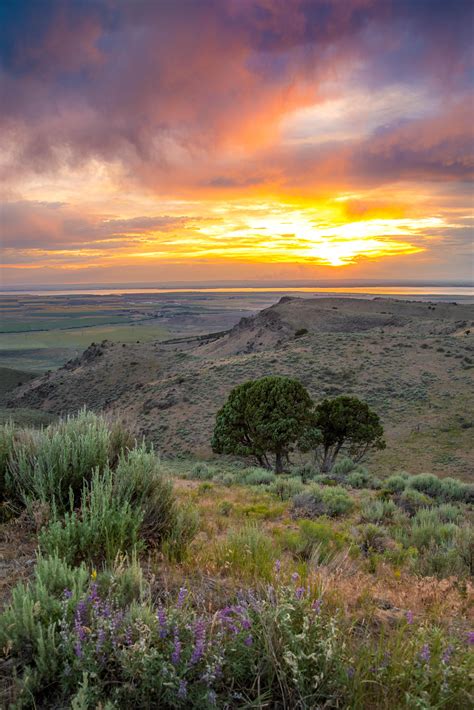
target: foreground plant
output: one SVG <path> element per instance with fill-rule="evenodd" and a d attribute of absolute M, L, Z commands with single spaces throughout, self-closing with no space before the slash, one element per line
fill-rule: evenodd
<path fill-rule="evenodd" d="M 470 637 L 463 631 L 450 638 L 439 628 L 416 625 L 409 614 L 389 636 L 376 636 L 359 624 L 356 628 L 341 612 L 328 612 L 325 599 L 315 584 L 301 584 L 298 573 L 280 581 L 281 567 L 277 562 L 272 584 L 239 592 L 224 607 L 209 609 L 205 600 L 182 587 L 176 595 L 165 595 L 153 603 L 136 563 L 108 573 L 88 574 L 84 567 L 73 569 L 57 558 L 40 560 L 33 583 L 16 587 L 11 605 L 0 618 L 0 641 L 16 681 L 12 702 L 18 707 L 95 707 L 106 704 L 112 707 L 175 708 L 249 707 L 265 703 L 268 707 L 315 708 L 414 707 L 469 708 Z"/>

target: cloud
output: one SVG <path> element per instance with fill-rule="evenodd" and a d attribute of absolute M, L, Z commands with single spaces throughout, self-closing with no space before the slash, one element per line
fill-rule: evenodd
<path fill-rule="evenodd" d="M 69 250 L 74 251 L 95 249 L 99 250 L 130 246 L 143 237 L 155 232 L 164 233 L 176 230 L 185 230 L 191 225 L 202 220 L 186 216 L 144 216 L 127 219 L 106 219 L 90 215 L 85 217 L 74 207 L 67 204 L 25 201 L 5 203 L 0 206 L 2 229 L 2 245 L 5 249 L 28 250 Z"/>
<path fill-rule="evenodd" d="M 2 110 L 1 129 L 8 149 L 2 175 L 11 180 L 18 171 L 42 173 L 72 166 L 76 169 L 91 159 L 123 164 L 130 178 L 158 190 L 169 183 L 191 182 L 189 175 L 197 172 L 197 181 L 218 189 L 233 186 L 235 178 L 218 171 L 220 161 L 233 154 L 252 155 L 254 149 L 276 144 L 282 119 L 296 109 L 320 104 L 331 81 L 343 88 L 356 80 L 364 86 L 384 86 L 394 83 L 435 85 L 442 95 L 464 86 L 469 58 L 471 3 L 457 0 L 455 9 L 438 0 L 348 0 L 342 3 L 325 0 L 206 0 L 174 3 L 82 1 L 19 2 L 3 5 Z M 438 81 L 442 64 L 455 79 L 442 87 Z M 239 187 L 256 184 L 257 175 L 249 180 L 238 179 Z"/>

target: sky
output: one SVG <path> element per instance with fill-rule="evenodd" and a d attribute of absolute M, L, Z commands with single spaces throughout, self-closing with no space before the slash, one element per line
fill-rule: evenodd
<path fill-rule="evenodd" d="M 473 37 L 474 3 L 467 0 L 29 0 L 0 0 L 0 234 L 2 245 L 2 285 L 166 282 L 356 280 L 472 280 L 473 137 Z"/>

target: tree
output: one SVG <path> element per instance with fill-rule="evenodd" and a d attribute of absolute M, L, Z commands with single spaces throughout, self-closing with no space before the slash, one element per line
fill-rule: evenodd
<path fill-rule="evenodd" d="M 218 411 L 212 442 L 212 449 L 217 453 L 254 456 L 261 466 L 271 468 L 269 456 L 274 455 L 275 459 L 274 467 L 276 473 L 282 473 L 284 460 L 288 458 L 291 451 L 311 422 L 313 404 L 309 395 L 303 385 L 297 380 L 279 376 L 268 376 L 255 381 L 243 383 L 232 390 L 225 405 Z"/>
<path fill-rule="evenodd" d="M 316 406 L 314 413 L 314 420 L 305 437 L 304 449 L 314 448 L 316 460 L 322 472 L 330 472 L 339 453 L 344 450 L 355 462 L 360 462 L 370 449 L 383 449 L 386 445 L 383 438 L 384 430 L 378 415 L 369 408 L 368 404 L 355 397 L 347 396 L 340 396 L 333 399 L 326 399 Z"/>

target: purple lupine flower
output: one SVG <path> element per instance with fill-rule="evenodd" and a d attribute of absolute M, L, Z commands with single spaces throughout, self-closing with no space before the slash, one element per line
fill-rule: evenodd
<path fill-rule="evenodd" d="M 467 635 L 467 642 L 469 645 L 473 645 L 474 643 L 474 631 L 470 631 Z"/>
<path fill-rule="evenodd" d="M 242 629 L 247 630 L 249 630 L 251 627 L 251 622 L 249 618 L 247 617 L 246 617 L 242 619 L 241 623 Z"/>
<path fill-rule="evenodd" d="M 305 593 L 305 588 L 303 587 L 298 587 L 295 591 L 295 597 L 297 600 L 301 600 L 303 597 Z"/>
<path fill-rule="evenodd" d="M 281 562 L 278 558 L 275 562 L 274 569 L 275 567 L 275 573 L 278 575 L 280 573 L 281 569 Z"/>
<path fill-rule="evenodd" d="M 168 632 L 167 627 L 166 614 L 165 610 L 160 606 L 157 611 L 157 616 L 160 628 L 159 635 L 162 640 L 167 636 Z"/>
<path fill-rule="evenodd" d="M 90 590 L 88 598 L 89 603 L 95 603 L 99 601 L 98 586 L 96 582 L 92 582 L 90 586 Z"/>
<path fill-rule="evenodd" d="M 244 639 L 244 644 L 249 647 L 250 646 L 253 644 L 253 637 L 250 635 Z"/>
<path fill-rule="evenodd" d="M 322 604 L 323 603 L 322 599 L 318 599 L 313 601 L 312 606 L 313 612 L 314 610 L 316 614 L 319 614 L 321 610 Z"/>
<path fill-rule="evenodd" d="M 178 698 L 183 699 L 187 698 L 187 681 L 183 679 L 181 679 L 179 683 L 179 686 L 177 694 Z"/>
<path fill-rule="evenodd" d="M 194 636 L 195 640 L 195 644 L 192 655 L 190 661 L 191 665 L 197 663 L 202 657 L 204 653 L 205 647 L 205 643 L 206 629 L 205 624 L 203 620 L 199 620 L 195 626 Z"/>
<path fill-rule="evenodd" d="M 72 591 L 68 589 L 64 589 L 64 590 L 63 594 L 65 599 L 70 599 L 72 596 Z"/>
<path fill-rule="evenodd" d="M 82 648 L 82 644 L 80 639 L 78 639 L 75 644 L 74 647 L 74 652 L 76 656 L 76 657 L 81 658 L 83 654 Z"/>
<path fill-rule="evenodd" d="M 295 583 L 297 582 L 300 576 L 299 575 L 297 572 L 293 572 L 291 576 L 292 581 Z"/>
<path fill-rule="evenodd" d="M 452 645 L 448 645 L 442 655 L 442 662 L 446 664 L 446 665 L 449 664 L 454 648 Z"/>
<path fill-rule="evenodd" d="M 181 608 L 184 602 L 188 592 L 186 588 L 182 587 L 181 587 L 179 591 L 177 602 L 176 604 L 176 608 Z"/>
<path fill-rule="evenodd" d="M 173 651 L 171 657 L 172 664 L 176 666 L 179 662 L 181 654 L 181 642 L 180 642 L 178 629 L 179 628 L 175 627 L 174 634 L 174 642 Z"/>
<path fill-rule="evenodd" d="M 132 632 L 131 627 L 132 626 L 128 625 L 125 632 L 125 643 L 127 646 L 131 646 L 133 642 L 132 637 Z"/>
<path fill-rule="evenodd" d="M 421 651 L 419 655 L 421 660 L 426 663 L 428 663 L 430 659 L 431 654 L 430 653 L 430 649 L 428 644 L 424 644 Z"/>
<path fill-rule="evenodd" d="M 349 678 L 353 678 L 355 674 L 355 669 L 352 667 L 348 667 L 347 670 L 347 674 Z"/>
<path fill-rule="evenodd" d="M 208 695 L 208 701 L 210 705 L 216 705 L 217 696 L 214 690 L 209 690 Z"/>
<path fill-rule="evenodd" d="M 414 616 L 412 611 L 410 610 L 409 609 L 406 613 L 406 620 L 409 625 L 413 624 Z"/>
<path fill-rule="evenodd" d="M 77 605 L 75 617 L 80 623 L 84 623 L 86 618 L 87 606 L 85 600 L 80 600 Z"/>
<path fill-rule="evenodd" d="M 105 631 L 103 628 L 99 628 L 97 636 L 96 649 L 97 652 L 99 652 L 103 645 L 105 641 Z"/>

